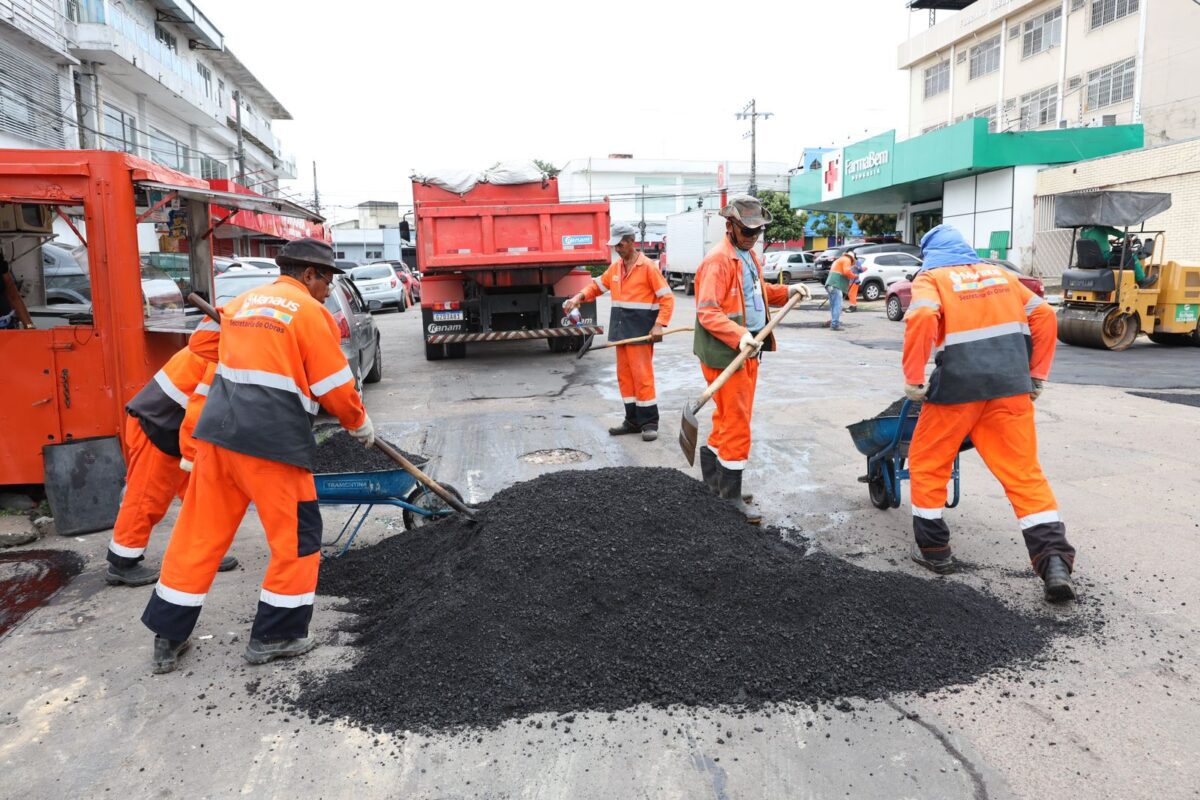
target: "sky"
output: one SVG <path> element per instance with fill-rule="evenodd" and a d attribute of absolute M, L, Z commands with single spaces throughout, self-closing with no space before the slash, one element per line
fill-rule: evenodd
<path fill-rule="evenodd" d="M 316 160 L 322 204 L 334 219 L 364 199 L 410 202 L 409 174 L 441 168 L 483 169 L 501 160 L 539 158 L 560 165 L 571 159 L 629 153 L 636 157 L 729 160 L 749 159 L 748 124 L 734 117 L 752 97 L 771 117 L 758 124 L 758 160 L 798 164 L 804 147 L 846 144 L 906 124 L 907 84 L 896 66 L 898 44 L 927 25 L 925 12 L 908 12 L 903 0 L 710 2 L 706 0 L 607 0 L 603 3 L 457 0 L 390 2 L 363 0 L 202 0 L 198 5 L 223 33 L 227 44 L 295 118 L 273 123 L 286 151 L 296 156 L 299 180 L 284 184 L 284 190 L 306 199 L 312 196 L 312 163 Z"/>

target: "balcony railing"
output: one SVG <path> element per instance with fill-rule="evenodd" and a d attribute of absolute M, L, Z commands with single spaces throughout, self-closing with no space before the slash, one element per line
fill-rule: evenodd
<path fill-rule="evenodd" d="M 70 42 L 67 32 L 67 16 L 61 3 L 53 0 L 0 0 L 0 19 L 45 45 L 61 53 L 68 53 Z"/>

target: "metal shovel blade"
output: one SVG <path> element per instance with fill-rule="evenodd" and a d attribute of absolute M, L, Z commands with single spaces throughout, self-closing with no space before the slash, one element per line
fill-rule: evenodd
<path fill-rule="evenodd" d="M 591 348 L 596 334 L 587 334 L 584 339 L 577 353 L 576 358 L 580 360 L 587 351 Z"/>
<path fill-rule="evenodd" d="M 682 451 L 690 466 L 694 465 L 698 439 L 698 421 L 693 407 L 690 402 L 683 409 L 679 436 L 678 440 Z"/>

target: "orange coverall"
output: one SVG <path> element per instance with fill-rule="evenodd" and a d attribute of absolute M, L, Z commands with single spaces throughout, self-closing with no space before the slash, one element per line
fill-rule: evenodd
<path fill-rule="evenodd" d="M 196 458 L 188 491 L 163 563 L 160 579 L 141 620 L 159 636 L 180 642 L 190 635 L 219 565 L 251 501 L 256 506 L 272 551 L 250 636 L 266 642 L 305 637 L 311 619 L 320 558 L 321 520 L 311 469 L 316 448 L 310 425 L 322 406 L 349 429 L 360 427 L 367 417 L 355 387 L 353 374 L 340 348 L 340 335 L 332 316 L 299 281 L 285 275 L 272 284 L 241 294 L 222 309 L 219 360 L 205 406 L 195 430 Z M 193 350 L 202 351 L 207 343 L 199 330 L 193 338 Z"/>
<path fill-rule="evenodd" d="M 670 288 L 657 265 L 642 253 L 631 267 L 626 269 L 622 259 L 615 260 L 606 271 L 583 290 L 584 302 L 590 302 L 606 292 L 613 292 L 608 339 L 614 341 L 648 335 L 654 325 L 667 326 L 674 310 L 674 298 Z M 657 425 L 659 421 L 653 366 L 653 343 L 616 346 L 617 378 L 628 424 L 640 429 L 646 425 Z"/>
<path fill-rule="evenodd" d="M 942 517 L 954 459 L 968 435 L 991 472 L 999 479 L 1017 516 L 1034 570 L 1040 575 L 1045 557 L 1058 554 L 1072 567 L 1075 551 L 1068 542 L 1054 495 L 1038 461 L 1031 378 L 1047 378 L 1056 346 L 1056 317 L 1049 305 L 1019 282 L 1016 275 L 998 266 L 978 264 L 940 267 L 922 271 L 913 282 L 912 301 L 907 312 L 903 362 L 906 384 L 925 384 L 925 368 L 932 348 L 938 349 L 926 399 L 909 450 L 913 521 L 915 539 L 924 553 L 941 557 L 950 555 L 949 529 Z"/>
<path fill-rule="evenodd" d="M 154 526 L 162 519 L 175 496 L 183 497 L 188 481 L 188 474 L 180 468 L 180 428 L 192 395 L 207 363 L 184 347 L 170 358 L 163 367 L 130 402 L 125 426 L 127 458 L 126 485 L 106 559 L 117 567 L 131 567 L 141 561 Z"/>
<path fill-rule="evenodd" d="M 739 341 L 748 330 L 744 325 L 746 315 L 742 263 L 726 236 L 706 256 L 698 268 L 696 276 L 697 331 L 696 350 L 706 382 L 710 384 L 719 376 L 728 362 L 740 350 Z M 751 446 L 751 419 L 759 367 L 759 358 L 749 358 L 715 394 L 712 427 L 706 446 L 716 455 L 719 465 L 728 470 L 744 470 Z M 758 280 L 768 307 L 787 304 L 788 286 L 765 283 L 762 279 L 762 267 L 757 254 L 750 252 L 758 272 Z M 710 337 L 715 338 L 718 351 L 730 357 L 725 361 L 712 359 Z M 764 350 L 775 350 L 773 335 L 764 345 Z"/>

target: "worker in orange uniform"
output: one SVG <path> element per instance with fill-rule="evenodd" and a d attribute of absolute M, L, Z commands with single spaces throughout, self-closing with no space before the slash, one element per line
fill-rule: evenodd
<path fill-rule="evenodd" d="M 834 331 L 841 331 L 840 318 L 844 293 L 849 295 L 848 311 L 853 312 L 856 308 L 859 284 L 858 277 L 860 270 L 857 259 L 852 252 L 846 252 L 835 260 L 831 267 L 825 284 L 829 301 L 831 316 L 830 321 L 824 325 Z"/>
<path fill-rule="evenodd" d="M 603 274 L 581 291 L 564 302 L 563 307 L 567 313 L 607 292 L 612 291 L 612 305 L 608 335 L 611 341 L 650 335 L 652 339 L 649 343 L 618 346 L 616 355 L 618 383 L 624 405 L 625 417 L 620 426 L 608 429 L 611 436 L 639 433 L 645 442 L 657 439 L 659 420 L 653 366 L 653 343 L 660 341 L 674 310 L 674 297 L 659 268 L 636 248 L 636 229 L 631 225 L 619 223 L 612 226 L 609 245 L 615 247 L 618 257 Z"/>
<path fill-rule="evenodd" d="M 195 428 L 196 454 L 190 485 L 164 560 L 161 576 L 141 619 L 155 634 L 153 669 L 158 673 L 173 671 L 188 642 L 220 560 L 232 540 L 250 502 L 255 504 L 272 552 L 245 656 L 252 665 L 307 653 L 316 643 L 308 634 L 318 574 L 322 528 L 312 471 L 316 445 L 310 426 L 322 406 L 367 447 L 374 444 L 374 429 L 357 392 L 354 376 L 341 350 L 337 325 L 323 304 L 338 268 L 329 245 L 311 238 L 288 242 L 276 257 L 282 274 L 274 283 L 245 292 L 222 308 L 219 359 L 203 411 Z M 205 344 L 193 337 L 193 351 Z"/>
<path fill-rule="evenodd" d="M 186 347 L 175 354 L 128 404 L 126 424 L 127 467 L 125 491 L 107 554 L 108 566 L 105 581 L 110 585 L 143 586 L 157 581 L 160 572 L 141 563 L 153 528 L 162 519 L 175 496 L 183 497 L 189 476 L 181 462 L 182 425 L 207 362 Z M 220 563 L 218 571 L 233 570 L 237 565 L 237 559 L 228 555 Z"/>
<path fill-rule="evenodd" d="M 752 349 L 751 356 L 714 395 L 715 410 L 707 443 L 699 449 L 703 480 L 714 493 L 734 504 L 752 524 L 760 524 L 762 518 L 747 505 L 751 497 L 742 493 L 743 474 L 751 446 L 751 417 L 761 354 L 753 339 L 769 320 L 768 306 L 783 306 L 793 293 L 806 298 L 810 295 L 802 283 L 789 286 L 764 283 L 759 258 L 752 249 L 772 217 L 757 198 L 747 195 L 734 196 L 719 213 L 726 218 L 726 237 L 708 252 L 696 273 L 695 295 L 697 307 L 694 348 L 706 380 L 711 384 L 742 350 Z M 770 351 L 776 349 L 773 333 L 760 348 Z"/>
<path fill-rule="evenodd" d="M 1043 391 L 1056 347 L 1056 316 L 1047 303 L 1019 282 L 1017 275 L 1001 267 L 982 263 L 957 229 L 943 223 L 922 237 L 924 265 L 912 285 L 912 300 L 907 312 L 903 360 L 907 398 L 924 402 L 909 450 L 914 539 L 911 557 L 917 563 L 943 575 L 954 570 L 944 509 L 953 462 L 968 435 L 991 472 L 1001 481 L 1018 519 L 1034 571 L 1043 579 L 1046 599 L 1055 601 L 1075 599 L 1071 576 L 1075 552 L 1068 542 L 1055 497 L 1038 461 L 1033 402 Z M 925 365 L 936 346 L 935 368 L 926 382 Z"/>
<path fill-rule="evenodd" d="M 181 457 L 180 464 L 181 468 L 188 472 L 192 471 L 196 454 L 196 441 L 194 437 L 194 431 L 202 412 L 216 372 L 217 362 L 206 362 L 206 368 L 189 401 L 180 430 L 179 438 Z"/>

